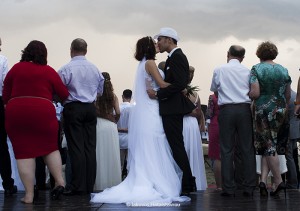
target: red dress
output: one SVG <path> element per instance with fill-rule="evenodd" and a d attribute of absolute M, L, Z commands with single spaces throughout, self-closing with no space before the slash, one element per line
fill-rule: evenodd
<path fill-rule="evenodd" d="M 67 98 L 69 94 L 67 89 L 54 69 L 47 65 L 40 65 L 29 62 L 20 62 L 15 64 L 8 73 L 4 81 L 3 94 L 3 100 L 6 105 L 5 116 L 5 126 L 9 137 L 11 141 L 16 159 L 33 158 L 46 155 L 58 149 L 58 142 L 57 138 L 58 128 L 58 123 L 54 105 L 52 104 L 53 94 L 57 94 L 63 101 Z"/>
<path fill-rule="evenodd" d="M 210 120 L 210 122 L 208 130 L 209 141 L 208 152 L 208 157 L 215 160 L 220 160 L 220 153 L 219 134 L 219 127 L 218 123 L 219 107 L 217 103 L 218 99 L 214 94 L 209 96 L 209 99 L 207 113 L 208 117 Z"/>

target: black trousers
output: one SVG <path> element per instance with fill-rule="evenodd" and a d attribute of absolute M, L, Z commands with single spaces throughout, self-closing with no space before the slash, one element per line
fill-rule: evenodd
<path fill-rule="evenodd" d="M 234 154 L 235 150 L 238 150 L 242 164 L 243 164 L 239 171 L 241 173 L 242 183 L 244 191 L 251 192 L 255 188 L 256 184 L 256 166 L 255 153 L 253 139 L 253 131 L 252 116 L 250 108 L 250 104 L 246 104 L 232 104 L 224 106 L 220 106 L 220 110 L 218 119 L 219 125 L 220 139 L 221 157 L 221 161 L 222 187 L 223 191 L 231 194 L 235 192 L 236 186 L 234 175 Z"/>
<path fill-rule="evenodd" d="M 12 172 L 11 167 L 11 161 L 9 152 L 8 148 L 7 139 L 7 134 L 5 128 L 5 114 L 3 102 L 2 97 L 0 97 L 0 174 L 3 181 L 2 184 L 4 189 L 8 189 L 10 188 L 14 185 L 14 181 L 11 177 Z"/>
<path fill-rule="evenodd" d="M 173 154 L 174 159 L 182 171 L 183 172 L 182 185 L 182 190 L 185 191 L 189 191 L 195 184 L 194 178 L 192 174 L 187 154 L 185 150 L 182 131 L 183 131 L 183 115 L 164 115 L 166 116 L 162 116 L 162 121 L 165 133 Z"/>
<path fill-rule="evenodd" d="M 96 175 L 96 126 L 97 120 L 95 107 L 93 103 L 72 102 L 65 105 L 63 110 L 64 124 L 64 130 L 67 142 L 68 148 L 71 164 L 72 178 L 70 188 L 75 191 L 86 192 L 92 192 L 94 186 Z"/>

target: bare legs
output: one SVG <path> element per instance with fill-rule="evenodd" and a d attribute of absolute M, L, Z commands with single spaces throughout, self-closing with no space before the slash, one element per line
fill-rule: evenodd
<path fill-rule="evenodd" d="M 276 152 L 275 156 L 262 156 L 261 165 L 261 181 L 267 184 L 267 179 L 269 171 L 271 170 L 271 173 L 272 171 L 275 186 L 275 190 L 277 187 L 282 181 L 279 161 L 277 153 Z"/>
<path fill-rule="evenodd" d="M 61 156 L 58 150 L 55 151 L 43 157 L 44 159 L 45 164 L 48 166 L 50 173 L 51 173 L 55 180 L 55 187 L 58 186 L 65 186 L 65 183 L 62 174 L 62 165 Z"/>
<path fill-rule="evenodd" d="M 215 180 L 217 188 L 217 190 L 221 190 L 222 186 L 221 173 L 221 161 L 216 159 L 215 161 L 214 159 L 213 169 Z"/>
<path fill-rule="evenodd" d="M 19 174 L 25 189 L 25 196 L 20 200 L 24 203 L 33 203 L 34 192 L 35 174 L 35 158 L 31 158 L 27 159 L 17 159 L 17 163 Z"/>
<path fill-rule="evenodd" d="M 26 159 L 17 159 L 17 164 L 20 177 L 25 188 L 25 195 L 21 200 L 22 202 L 27 203 L 33 203 L 34 193 L 35 173 L 35 169 L 36 165 L 35 162 L 35 158 L 30 158 Z M 56 151 L 52 152 L 44 157 L 44 160 L 55 180 L 55 186 L 64 186 L 65 183 L 62 174 L 62 165 L 60 153 L 57 149 Z"/>

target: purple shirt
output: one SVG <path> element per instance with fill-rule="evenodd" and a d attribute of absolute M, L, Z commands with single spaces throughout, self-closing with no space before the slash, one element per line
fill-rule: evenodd
<path fill-rule="evenodd" d="M 59 69 L 58 73 L 61 78 L 63 82 L 67 87 L 70 94 L 68 98 L 66 99 L 65 104 L 70 102 L 79 101 L 85 103 L 91 103 L 96 100 L 97 94 L 102 95 L 103 91 L 104 78 L 102 75 L 100 70 L 93 64 L 87 60 L 86 60 L 85 56 L 74 56 L 70 62 Z"/>

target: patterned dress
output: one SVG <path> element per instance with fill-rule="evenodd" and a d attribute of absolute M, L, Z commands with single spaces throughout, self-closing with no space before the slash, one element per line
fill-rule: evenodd
<path fill-rule="evenodd" d="M 258 82 L 260 87 L 260 95 L 254 102 L 254 132 L 256 153 L 260 155 L 274 155 L 276 151 L 279 154 L 285 153 L 280 151 L 282 151 L 285 140 L 287 140 L 288 130 L 285 129 L 287 118 L 287 114 L 285 92 L 287 85 L 291 83 L 291 79 L 286 68 L 278 64 L 260 63 L 253 66 L 251 70 L 250 84 Z"/>

